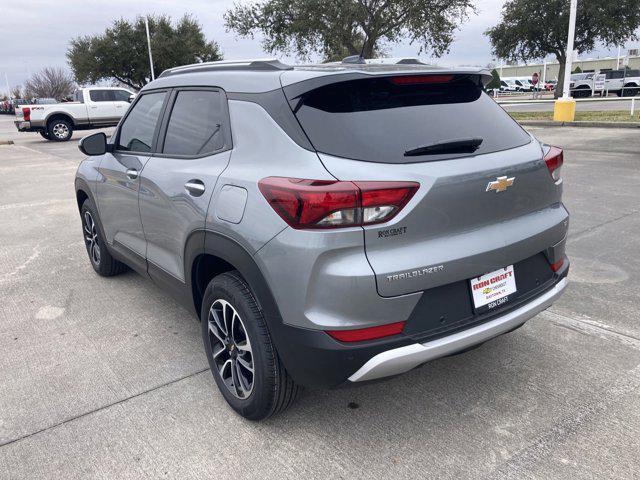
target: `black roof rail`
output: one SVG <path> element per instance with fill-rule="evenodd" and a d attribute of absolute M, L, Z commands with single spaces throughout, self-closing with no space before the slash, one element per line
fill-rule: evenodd
<path fill-rule="evenodd" d="M 365 59 L 358 55 L 353 55 L 342 59 L 341 63 L 346 64 L 395 64 L 397 65 L 404 64 L 427 65 L 419 59 L 414 57 L 385 58 L 381 58 Z"/>
<path fill-rule="evenodd" d="M 176 67 L 163 71 L 158 78 L 170 76 L 178 74 L 198 72 L 229 70 L 269 71 L 276 71 L 293 70 L 292 66 L 283 63 L 276 59 L 249 59 L 245 60 L 228 60 L 192 64 Z"/>

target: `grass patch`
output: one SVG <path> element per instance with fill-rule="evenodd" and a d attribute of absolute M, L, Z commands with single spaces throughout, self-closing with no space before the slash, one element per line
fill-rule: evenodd
<path fill-rule="evenodd" d="M 575 121 L 588 121 L 611 122 L 640 122 L 640 112 L 636 112 L 633 117 L 631 117 L 628 110 L 624 111 L 591 111 L 575 112 Z M 553 111 L 548 112 L 508 112 L 516 121 L 537 120 L 553 120 Z"/>

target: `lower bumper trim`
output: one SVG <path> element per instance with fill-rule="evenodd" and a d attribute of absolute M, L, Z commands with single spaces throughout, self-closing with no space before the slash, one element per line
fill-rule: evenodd
<path fill-rule="evenodd" d="M 519 308 L 493 320 L 457 333 L 422 344 L 417 343 L 379 353 L 366 362 L 362 367 L 349 377 L 349 381 L 354 382 L 373 380 L 406 372 L 425 362 L 457 352 L 473 346 L 505 333 L 521 325 L 553 304 L 566 288 L 567 279 L 563 277 L 553 288 Z"/>

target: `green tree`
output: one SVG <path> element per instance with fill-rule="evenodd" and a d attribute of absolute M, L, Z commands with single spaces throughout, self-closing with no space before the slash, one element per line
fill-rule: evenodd
<path fill-rule="evenodd" d="M 237 4 L 224 15 L 226 28 L 237 32 L 240 36 L 253 38 L 255 33 L 260 32 L 263 38 L 263 48 L 270 53 L 280 52 L 306 59 L 313 53 L 317 53 L 327 60 L 337 60 L 349 55 L 359 55 L 362 51 L 364 58 L 371 58 L 382 51 L 385 43 L 394 43 L 405 39 L 417 44 L 420 52 L 429 51 L 436 56 L 446 53 L 453 39 L 454 32 L 460 24 L 467 20 L 469 12 L 475 12 L 472 0 L 266 0 L 244 5 Z"/>
<path fill-rule="evenodd" d="M 492 80 L 486 85 L 486 89 L 488 90 L 495 89 L 499 89 L 501 85 L 500 78 L 498 71 L 495 68 L 491 70 Z"/>
<path fill-rule="evenodd" d="M 140 89 L 151 80 L 144 18 L 139 16 L 133 22 L 123 19 L 117 20 L 100 35 L 79 37 L 71 40 L 67 54 L 67 58 L 78 83 L 95 83 L 102 80 L 113 79 L 135 89 Z M 222 60 L 222 54 L 216 42 L 207 40 L 198 22 L 186 14 L 173 26 L 170 17 L 162 15 L 149 17 L 149 23 L 154 69 L 158 74 L 166 69 L 185 64 Z"/>
<path fill-rule="evenodd" d="M 485 32 L 491 42 L 494 54 L 498 57 L 507 60 L 530 60 L 541 59 L 553 54 L 560 65 L 556 96 L 562 95 L 568 31 L 569 0 L 550 0 L 543 2 L 533 2 L 529 0 L 507 0 L 502 9 L 502 17 L 499 23 Z M 580 0 L 578 4 L 574 47 L 580 54 L 593 50 L 598 43 L 607 46 L 615 46 L 622 40 L 637 40 L 636 30 L 640 27 L 640 0 L 621 0 L 611 1 L 591 0 Z"/>

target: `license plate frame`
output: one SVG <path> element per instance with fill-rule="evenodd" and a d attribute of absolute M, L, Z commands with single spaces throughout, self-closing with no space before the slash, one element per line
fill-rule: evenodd
<path fill-rule="evenodd" d="M 484 274 L 469 280 L 473 307 L 476 313 L 481 313 L 501 307 L 508 303 L 517 291 L 516 279 L 513 265 L 510 265 Z"/>

